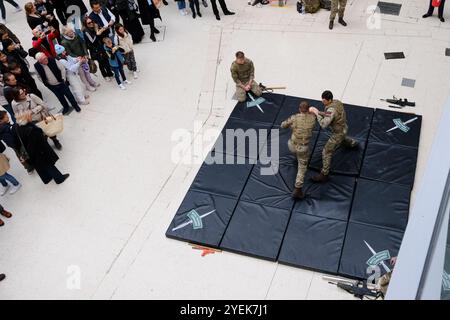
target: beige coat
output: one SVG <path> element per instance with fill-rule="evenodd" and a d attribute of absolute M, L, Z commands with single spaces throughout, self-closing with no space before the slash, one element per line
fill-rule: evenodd
<path fill-rule="evenodd" d="M 26 111 L 32 111 L 32 122 L 38 122 L 42 120 L 42 113 L 48 114 L 48 108 L 44 101 L 37 96 L 33 94 L 28 94 L 26 99 L 22 101 L 12 101 L 12 107 L 15 114 L 16 115 Z"/>
<path fill-rule="evenodd" d="M 10 168 L 9 160 L 7 156 L 2 153 L 0 153 L 0 176 L 5 175 L 3 174 L 7 173 Z"/>
<path fill-rule="evenodd" d="M 119 45 L 123 50 L 124 48 L 125 53 L 128 53 L 133 50 L 133 42 L 131 36 L 128 34 L 130 33 L 126 33 L 125 32 L 124 37 L 120 37 L 117 33 L 117 36 L 119 41 Z"/>

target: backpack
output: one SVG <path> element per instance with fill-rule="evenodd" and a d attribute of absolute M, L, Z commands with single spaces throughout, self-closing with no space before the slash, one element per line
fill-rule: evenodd
<path fill-rule="evenodd" d="M 331 10 L 331 0 L 320 0 L 320 7 L 327 10 Z"/>
<path fill-rule="evenodd" d="M 320 8 L 320 0 L 302 0 L 304 7 L 305 12 L 308 13 L 316 13 Z"/>

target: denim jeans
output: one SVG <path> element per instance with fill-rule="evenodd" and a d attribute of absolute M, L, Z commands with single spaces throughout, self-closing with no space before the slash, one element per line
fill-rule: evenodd
<path fill-rule="evenodd" d="M 5 187 L 7 187 L 7 181 L 11 182 L 11 184 L 15 186 L 19 185 L 19 182 L 11 175 L 7 173 L 3 174 L 5 175 L 0 176 L 0 183 Z"/>
<path fill-rule="evenodd" d="M 186 4 L 185 0 L 179 0 L 181 1 L 177 1 L 177 5 L 179 10 L 182 10 L 186 8 Z"/>
<path fill-rule="evenodd" d="M 117 84 L 119 84 L 119 85 L 124 81 L 126 80 L 125 74 L 123 69 L 123 65 L 120 65 L 120 67 L 112 67 L 111 65 L 111 68 L 114 74 Z M 121 82 L 120 76 L 122 77 L 122 81 Z"/>

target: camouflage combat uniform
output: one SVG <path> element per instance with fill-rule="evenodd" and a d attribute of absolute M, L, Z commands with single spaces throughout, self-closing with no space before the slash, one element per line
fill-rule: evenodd
<path fill-rule="evenodd" d="M 343 104 L 338 100 L 333 100 L 332 103 L 325 108 L 326 115 L 324 116 L 320 114 L 317 117 L 318 122 L 322 128 L 330 127 L 332 133 L 323 149 L 322 155 L 323 165 L 321 173 L 328 176 L 330 169 L 332 156 L 337 148 L 341 145 L 348 147 L 353 147 L 357 146 L 357 142 L 353 139 L 348 137 L 347 134 L 348 129 L 346 121 L 346 116 Z"/>
<path fill-rule="evenodd" d="M 289 150 L 296 155 L 298 162 L 298 170 L 295 183 L 295 188 L 300 188 L 303 186 L 304 178 L 307 169 L 309 157 L 309 144 L 315 124 L 316 120 L 314 115 L 309 113 L 298 113 L 285 120 L 281 125 L 282 128 L 292 128 L 292 134 L 288 144 Z"/>
<path fill-rule="evenodd" d="M 241 84 L 244 85 L 249 82 L 250 79 L 254 79 L 254 67 L 253 62 L 249 59 L 245 58 L 245 62 L 242 66 L 234 61 L 231 66 L 231 74 L 233 79 L 236 84 L 236 97 L 240 103 L 246 101 L 246 91 L 240 87 Z M 251 86 L 251 91 L 254 95 L 258 96 L 262 96 L 262 91 L 258 84 L 253 80 Z"/>
<path fill-rule="evenodd" d="M 343 18 L 344 16 L 345 9 L 347 2 L 347 0 L 331 0 L 331 7 L 330 20 L 333 21 L 334 21 L 336 14 L 338 13 L 339 18 Z"/>

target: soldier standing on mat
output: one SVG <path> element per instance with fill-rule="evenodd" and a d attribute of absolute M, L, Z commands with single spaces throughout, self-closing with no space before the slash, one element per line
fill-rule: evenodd
<path fill-rule="evenodd" d="M 262 91 L 260 87 L 254 80 L 254 67 L 253 63 L 250 59 L 246 58 L 243 52 L 239 51 L 236 54 L 236 60 L 232 63 L 231 68 L 231 74 L 233 79 L 236 84 L 236 96 L 239 102 L 243 102 L 246 101 L 246 93 L 250 91 L 258 97 L 262 95 Z"/>
<path fill-rule="evenodd" d="M 323 166 L 320 174 L 319 174 L 311 178 L 315 182 L 327 182 L 330 169 L 332 157 L 336 149 L 341 145 L 350 148 L 356 148 L 358 145 L 357 141 L 347 136 L 348 126 L 347 127 L 346 114 L 342 102 L 338 100 L 333 100 L 333 96 L 332 92 L 327 90 L 322 93 L 322 101 L 325 107 L 325 112 L 320 112 L 316 107 L 312 107 L 308 110 L 315 114 L 320 125 L 323 128 L 330 127 L 332 134 L 323 148 L 322 157 Z"/>
<path fill-rule="evenodd" d="M 301 101 L 299 109 L 300 113 L 293 115 L 282 123 L 281 127 L 285 129 L 290 127 L 292 130 L 292 134 L 290 139 L 288 142 L 288 147 L 290 151 L 296 155 L 298 162 L 298 169 L 294 189 L 292 196 L 295 198 L 300 199 L 304 198 L 304 194 L 302 190 L 304 179 L 308 164 L 309 158 L 309 144 L 316 121 L 316 118 L 314 114 L 309 112 L 309 104 L 305 101 Z"/>
<path fill-rule="evenodd" d="M 342 25 L 347 27 L 347 23 L 343 20 L 345 9 L 347 2 L 347 0 L 331 0 L 331 11 L 330 16 L 329 29 L 332 30 L 334 25 L 334 20 L 336 16 L 337 13 L 339 17 L 338 22 Z"/>

